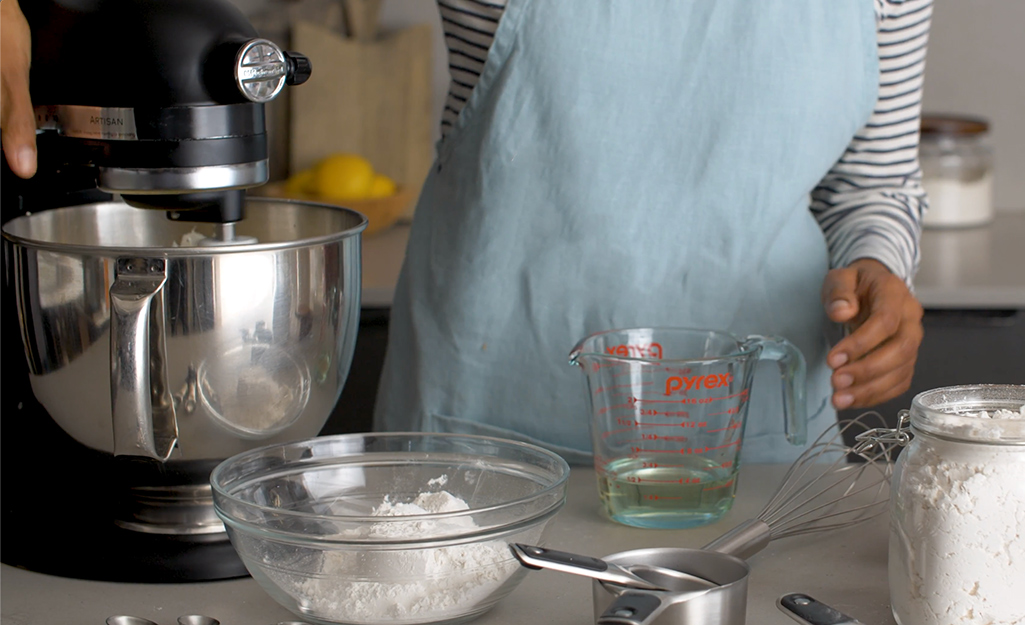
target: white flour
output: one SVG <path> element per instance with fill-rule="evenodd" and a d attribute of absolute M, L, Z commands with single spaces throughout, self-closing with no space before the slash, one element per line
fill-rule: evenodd
<path fill-rule="evenodd" d="M 318 574 L 312 578 L 294 582 L 294 593 L 303 612 L 321 619 L 347 623 L 427 623 L 465 614 L 490 596 L 520 568 L 504 540 L 480 543 L 454 545 L 429 549 L 397 551 L 353 551 L 324 553 Z M 462 532 L 477 527 L 471 518 L 376 523 L 362 529 L 358 535 L 369 537 L 395 536 L 405 539 L 435 535 L 444 531 Z M 467 503 L 445 491 L 421 493 L 412 503 L 394 503 L 387 499 L 372 512 L 373 516 L 390 517 L 467 510 Z M 438 479 L 430 485 L 444 485 L 445 479 Z"/>
<path fill-rule="evenodd" d="M 1025 446 L 958 443 L 923 435 L 916 437 L 904 455 L 890 546 L 890 585 L 893 613 L 901 625 L 1025 625 Z M 961 414 L 979 419 L 967 427 L 976 438 L 998 439 L 1002 422 L 1025 420 L 1025 406 L 1019 411 Z"/>
<path fill-rule="evenodd" d="M 929 198 L 929 208 L 924 215 L 922 223 L 924 227 L 943 227 L 977 225 L 992 221 L 994 209 L 992 196 L 994 180 L 992 173 L 986 173 L 983 177 L 972 181 L 967 181 L 936 176 L 924 176 L 921 183 Z"/>

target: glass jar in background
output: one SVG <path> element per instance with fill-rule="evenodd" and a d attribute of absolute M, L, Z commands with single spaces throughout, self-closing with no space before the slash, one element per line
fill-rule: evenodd
<path fill-rule="evenodd" d="M 910 442 L 898 458 L 892 479 L 889 551 L 889 583 L 892 612 L 899 625 L 949 625 L 985 623 L 993 625 L 1025 624 L 1025 534 L 1022 530 L 1025 513 L 1025 385 L 978 385 L 940 388 L 916 395 L 909 411 L 902 411 L 900 428 L 910 416 Z"/>
<path fill-rule="evenodd" d="M 993 151 L 989 139 L 989 123 L 984 119 L 953 116 L 922 116 L 919 156 L 922 173 L 922 183 L 929 198 L 929 209 L 923 218 L 923 226 L 936 228 L 977 226 L 989 223 L 994 217 L 993 194 Z"/>

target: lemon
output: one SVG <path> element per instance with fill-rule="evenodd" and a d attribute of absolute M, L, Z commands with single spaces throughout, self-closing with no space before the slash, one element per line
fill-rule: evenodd
<path fill-rule="evenodd" d="M 395 194 L 397 187 L 396 183 L 388 177 L 382 174 L 374 174 L 368 194 L 369 198 L 379 198 L 388 197 Z"/>
<path fill-rule="evenodd" d="M 285 184 L 285 188 L 288 193 L 298 194 L 309 193 L 313 190 L 312 187 L 314 176 L 313 170 L 308 169 L 299 172 L 289 177 Z"/>
<path fill-rule="evenodd" d="M 323 159 L 316 166 L 313 172 L 312 183 L 311 187 L 313 192 L 327 199 L 340 200 L 352 200 L 366 198 L 370 190 L 374 176 L 374 170 L 370 163 L 363 157 L 352 154 L 334 154 Z"/>

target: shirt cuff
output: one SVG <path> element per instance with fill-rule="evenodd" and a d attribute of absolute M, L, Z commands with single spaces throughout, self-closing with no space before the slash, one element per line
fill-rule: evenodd
<path fill-rule="evenodd" d="M 914 258 L 909 259 L 906 255 L 895 249 L 893 241 L 886 236 L 874 233 L 864 233 L 855 240 L 851 246 L 834 255 L 832 262 L 834 268 L 845 268 L 855 261 L 861 259 L 873 259 L 882 263 L 892 273 L 903 280 L 906 285 L 913 291 L 913 279 L 916 272 L 919 259 L 916 254 Z"/>

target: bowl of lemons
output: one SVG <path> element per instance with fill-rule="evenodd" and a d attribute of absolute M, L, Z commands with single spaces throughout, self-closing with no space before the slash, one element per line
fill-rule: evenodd
<path fill-rule="evenodd" d="M 368 227 L 363 233 L 364 237 L 389 228 L 402 216 L 414 198 L 412 192 L 385 175 L 376 171 L 370 162 L 360 155 L 348 153 L 335 153 L 322 158 L 311 167 L 295 173 L 283 182 L 274 182 L 253 190 L 255 195 L 333 204 L 358 211 L 368 218 Z"/>

